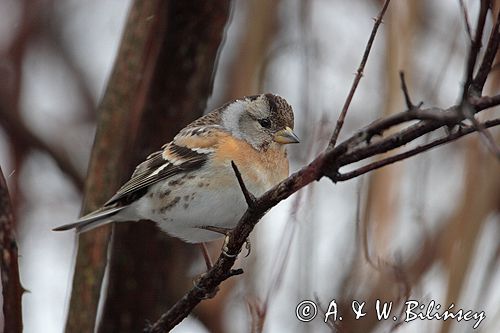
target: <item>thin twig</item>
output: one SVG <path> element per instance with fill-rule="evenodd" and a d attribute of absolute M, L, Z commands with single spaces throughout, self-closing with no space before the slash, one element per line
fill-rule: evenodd
<path fill-rule="evenodd" d="M 445 137 L 415 148 L 406 152 L 395 155 L 369 164 L 352 171 L 340 174 L 336 177 L 336 181 L 345 181 L 359 176 L 366 173 L 408 158 L 433 148 L 458 139 L 459 138 L 477 131 L 476 126 L 468 126 L 470 127 L 463 128 Z M 484 128 L 488 128 L 500 125 L 500 119 L 494 119 L 481 124 Z"/>
<path fill-rule="evenodd" d="M 494 138 L 491 134 L 475 117 L 471 106 L 467 103 L 462 103 L 462 112 L 466 117 L 467 119 L 471 121 L 473 125 L 480 134 L 484 144 L 487 148 L 496 158 L 500 160 L 500 149 L 497 145 Z"/>
<path fill-rule="evenodd" d="M 485 53 L 483 57 L 483 60 L 473 81 L 471 85 L 471 90 L 474 94 L 479 95 L 481 94 L 485 84 L 488 75 L 492 70 L 492 65 L 494 60 L 497 55 L 498 50 L 500 41 L 500 9 L 497 14 L 496 20 L 493 28 L 490 35 Z"/>
<path fill-rule="evenodd" d="M 477 59 L 478 54 L 482 44 L 482 37 L 485 24 L 489 0 L 481 0 L 479 15 L 476 28 L 476 32 L 474 40 L 472 41 L 467 60 L 467 65 L 466 70 L 465 81 L 462 93 L 461 101 L 465 101 L 470 94 L 469 89 L 473 79 L 473 74 Z"/>
<path fill-rule="evenodd" d="M 390 266 L 393 268 L 394 278 L 397 283 L 398 281 L 402 288 L 402 290 L 398 296 L 397 299 L 409 300 L 411 291 L 411 284 L 408 279 L 407 273 L 405 271 L 401 256 L 396 256 L 395 263 Z M 393 324 L 389 332 L 395 332 L 405 321 L 401 319 L 404 318 L 404 313 L 406 309 L 403 302 L 397 318 L 401 318 Z"/>
<path fill-rule="evenodd" d="M 471 29 L 469 21 L 467 9 L 465 5 L 463 0 L 459 0 L 460 6 L 461 7 L 464 18 L 464 21 L 466 29 L 467 34 L 469 39 L 471 43 L 473 42 L 472 37 Z"/>
<path fill-rule="evenodd" d="M 364 142 L 369 139 L 371 135 L 385 132 L 384 124 L 394 126 L 394 122 L 389 121 L 393 117 L 397 119 L 405 117 L 401 113 L 388 117 L 377 120 L 337 146 L 333 155 L 328 154 L 330 170 L 326 171 L 329 178 L 334 180 L 339 168 L 362 160 L 400 147 L 418 138 L 443 126 L 447 126 L 452 127 L 461 123 L 465 118 L 464 114 L 456 111 L 462 106 L 456 105 L 445 110 L 438 108 L 434 108 L 427 110 L 415 110 L 414 113 L 429 111 L 434 109 L 438 116 L 437 120 L 423 120 L 379 140 L 375 144 L 363 145 Z M 500 94 L 492 97 L 487 96 L 479 98 L 474 96 L 470 98 L 471 105 L 476 113 L 480 111 L 500 104 Z"/>
<path fill-rule="evenodd" d="M 31 131 L 21 119 L 2 107 L 0 107 L 0 123 L 4 128 L 10 139 L 18 143 L 28 149 L 35 149 L 47 154 L 51 158 L 52 158 L 62 172 L 65 173 L 79 191 L 83 190 L 83 177 L 70 160 L 62 148 L 49 145 L 41 138 Z"/>
<path fill-rule="evenodd" d="M 343 125 L 346 115 L 355 92 L 360 81 L 363 75 L 364 69 L 374 41 L 377 32 L 379 27 L 382 22 L 382 19 L 391 0 L 385 0 L 384 4 L 379 14 L 376 19 L 370 36 L 365 49 L 361 62 L 356 74 L 352 85 L 344 104 L 341 112 L 337 121 L 336 127 L 330 140 L 329 147 L 333 148 L 336 144 L 339 135 Z"/>
<path fill-rule="evenodd" d="M 403 92 L 408 110 L 418 109 L 423 103 L 421 103 L 417 106 L 412 103 L 407 86 L 406 84 L 404 72 L 402 71 L 399 72 L 401 84 L 401 88 Z"/>
<path fill-rule="evenodd" d="M 363 178 L 360 178 L 357 190 L 356 214 L 355 219 L 356 217 L 356 224 L 358 227 L 358 232 L 362 249 L 362 252 L 367 263 L 376 270 L 378 270 L 377 265 L 373 261 L 370 255 L 370 250 L 368 232 L 368 219 L 361 219 L 361 209 L 363 181 Z"/>
<path fill-rule="evenodd" d="M 460 122 L 464 117 L 460 114 L 456 112 L 456 106 L 446 110 L 432 107 L 434 108 L 420 109 L 415 109 L 404 112 L 397 113 L 374 121 L 366 127 L 361 129 L 349 139 L 343 142 L 342 145 L 348 145 L 351 149 L 365 142 L 369 144 L 374 136 L 381 136 L 386 131 L 393 127 L 403 123 L 418 120 L 428 120 L 433 122 L 431 123 L 440 123 L 446 125 L 452 125 Z M 419 126 L 423 126 L 423 123 L 419 123 Z"/>
<path fill-rule="evenodd" d="M 248 190 L 242 178 L 242 176 L 238 168 L 234 162 L 235 161 L 231 161 L 231 165 L 233 169 L 239 184 L 245 198 L 247 204 L 249 208 L 253 208 L 255 205 L 256 199 L 254 195 L 248 191 Z"/>

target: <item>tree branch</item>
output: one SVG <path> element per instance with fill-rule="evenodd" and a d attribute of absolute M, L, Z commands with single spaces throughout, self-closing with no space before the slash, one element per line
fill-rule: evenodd
<path fill-rule="evenodd" d="M 86 179 L 82 212 L 87 213 L 96 209 L 112 195 L 129 172 L 130 153 L 138 118 L 142 111 L 139 104 L 150 81 L 147 69 L 152 63 L 147 63 L 148 56 L 156 49 L 148 42 L 157 35 L 156 26 L 160 17 L 161 0 L 155 1 L 132 1 L 118 52 L 106 90 L 99 107 L 96 133 Z M 108 245 L 111 234 L 111 226 L 107 225 L 93 231 L 79 235 L 74 275 L 65 332 L 94 332 L 96 323 L 103 278 L 106 269 L 108 254 Z M 102 307 L 102 318 L 104 318 L 106 307 Z"/>
<path fill-rule="evenodd" d="M 471 89 L 476 95 L 480 95 L 482 92 L 487 78 L 492 69 L 492 65 L 494 60 L 497 54 L 500 40 L 500 10 L 498 10 L 497 17 L 490 35 L 487 47 L 484 55 L 483 60 L 477 73 L 471 85 Z"/>
<path fill-rule="evenodd" d="M 338 145 L 336 143 L 352 98 L 359 82 L 376 33 L 389 2 L 387 0 L 376 21 L 352 86 L 334 130 L 327 149 L 321 153 L 311 162 L 257 198 L 252 199 L 252 207 L 248 208 L 234 229 L 229 233 L 226 245 L 226 254 L 221 254 L 210 270 L 199 280 L 197 285 L 193 288 L 153 325 L 147 328 L 145 332 L 166 332 L 173 328 L 189 314 L 199 302 L 216 291 L 219 284 L 234 274 L 231 269 L 239 252 L 255 226 L 270 209 L 305 186 L 326 176 L 334 182 L 347 180 L 381 167 L 410 157 L 435 147 L 457 139 L 478 130 L 478 126 L 468 126 L 435 141 L 419 146 L 406 152 L 378 161 L 344 174 L 339 173 L 339 168 L 384 153 L 412 142 L 420 137 L 444 126 L 452 127 L 459 126 L 466 117 L 460 110 L 465 100 L 469 105 L 472 115 L 500 104 L 500 95 L 490 96 L 469 96 L 468 92 L 472 79 L 472 74 L 479 50 L 487 7 L 487 2 L 482 0 L 475 41 L 471 45 L 468 59 L 463 98 L 460 104 L 444 109 L 436 107 L 424 109 L 413 107 L 402 76 L 403 89 L 409 110 L 374 121 Z M 374 142 L 370 140 L 376 135 L 381 135 L 391 127 L 409 121 L 418 121 L 392 134 Z M 248 202 L 248 193 L 236 166 L 232 165 L 243 193 Z M 486 128 L 500 125 L 499 118 L 481 124 Z"/>
<path fill-rule="evenodd" d="M 327 175 L 334 182 L 347 180 L 356 176 L 349 177 L 350 173 L 338 174 L 338 168 L 393 149 L 408 143 L 423 135 L 443 126 L 461 123 L 463 116 L 455 111 L 460 106 L 456 105 L 444 110 L 435 108 L 402 112 L 376 121 L 366 127 L 334 148 L 329 147 L 309 164 L 290 176 L 255 200 L 252 208 L 247 210 L 240 220 L 237 226 L 229 233 L 226 252 L 230 255 L 237 255 L 255 226 L 269 209 L 310 183 Z M 198 285 L 192 289 L 153 325 L 144 331 L 152 333 L 166 332 L 171 329 L 190 313 L 199 302 L 215 291 L 217 286 L 231 276 L 230 271 L 237 257 L 231 257 L 221 254 L 212 268 L 199 281 Z M 455 133 L 426 145 L 421 146 L 410 151 L 379 162 L 370 166 L 371 170 L 415 155 L 419 153 L 476 131 L 476 127 L 470 126 Z M 398 123 L 416 119 L 423 119 L 416 124 L 408 127 L 378 142 L 365 146 L 360 146 L 368 139 L 370 133 L 381 133 Z M 475 111 L 479 112 L 489 107 L 500 104 L 500 98 L 493 97 L 475 98 L 474 103 Z M 486 127 L 496 126 L 500 124 L 499 119 L 484 123 Z"/>
<path fill-rule="evenodd" d="M 414 105 L 411 100 L 406 83 L 404 73 L 405 72 L 401 71 L 399 72 L 401 84 L 401 88 L 403 92 L 408 110 L 418 109 L 424 103 L 422 102 L 418 104 L 420 105 Z"/>
<path fill-rule="evenodd" d="M 15 240 L 14 231 L 14 221 L 13 210 L 6 182 L 0 167 L 0 269 L 2 284 L 3 308 L 3 314 L 4 322 L 1 332 L 7 332 L 20 333 L 23 331 L 22 316 L 22 305 L 21 300 L 24 289 L 21 285 L 19 277 L 18 256 L 17 244 Z"/>
<path fill-rule="evenodd" d="M 237 178 L 239 184 L 245 198 L 247 204 L 249 208 L 253 208 L 256 200 L 254 195 L 248 191 L 245 184 L 243 180 L 240 172 L 238 168 L 235 163 L 231 160 L 231 165 Z"/>
<path fill-rule="evenodd" d="M 384 4 L 380 12 L 375 20 L 374 26 L 366 46 L 360 65 L 358 69 L 352 85 L 339 116 L 335 129 L 330 140 L 329 147 L 335 147 L 337 140 L 341 130 L 349 107 L 355 92 L 363 75 L 363 72 L 369 55 L 376 35 L 379 27 L 382 22 L 382 19 L 388 7 L 390 0 L 385 0 Z"/>
<path fill-rule="evenodd" d="M 469 21 L 467 8 L 466 8 L 463 0 L 459 0 L 460 7 L 461 7 L 465 25 L 467 35 L 471 43 L 473 42 L 471 29 Z"/>
<path fill-rule="evenodd" d="M 495 140 L 491 134 L 475 117 L 472 111 L 469 103 L 462 103 L 462 112 L 467 119 L 471 121 L 473 125 L 480 134 L 480 135 L 483 140 L 485 145 L 488 149 L 496 158 L 500 160 L 500 148 L 496 145 Z"/>
<path fill-rule="evenodd" d="M 486 19 L 488 8 L 489 0 L 481 0 L 479 15 L 476 28 L 476 32 L 474 40 L 472 41 L 468 56 L 467 63 L 465 78 L 465 82 L 463 87 L 462 98 L 462 102 L 466 101 L 471 92 L 469 90 L 470 86 L 472 82 L 474 69 L 476 64 L 478 54 L 482 44 L 482 37 Z"/>
<path fill-rule="evenodd" d="M 81 174 L 71 162 L 66 154 L 60 149 L 53 147 L 36 135 L 14 114 L 2 107 L 0 107 L 0 122 L 11 140 L 28 149 L 35 149 L 47 154 L 48 156 L 52 158 L 62 172 L 65 173 L 74 185 L 79 191 L 83 191 L 83 177 Z"/>
<path fill-rule="evenodd" d="M 357 177 L 370 171 L 378 169 L 382 167 L 405 159 L 436 147 L 456 140 L 466 135 L 476 132 L 478 127 L 474 126 L 469 126 L 464 128 L 460 128 L 457 132 L 450 134 L 445 137 L 436 140 L 427 144 L 419 146 L 406 152 L 395 155 L 369 164 L 352 171 L 340 174 L 336 177 L 336 181 L 345 181 Z M 500 125 L 500 119 L 494 119 L 481 124 L 482 127 L 488 128 Z"/>

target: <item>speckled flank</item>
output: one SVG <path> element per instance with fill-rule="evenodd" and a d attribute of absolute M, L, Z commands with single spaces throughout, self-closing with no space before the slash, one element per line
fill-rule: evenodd
<path fill-rule="evenodd" d="M 161 192 L 158 194 L 158 198 L 161 199 L 163 199 L 169 195 L 170 195 L 171 191 L 172 190 L 168 190 Z"/>
<path fill-rule="evenodd" d="M 168 184 L 170 186 L 176 186 L 183 185 L 185 182 L 186 175 L 183 176 L 177 179 L 169 181 Z"/>
<path fill-rule="evenodd" d="M 178 202 L 179 202 L 181 198 L 178 196 L 176 197 L 166 205 L 162 207 L 159 211 L 162 215 L 163 214 L 167 211 L 171 210 L 174 206 L 176 206 Z"/>

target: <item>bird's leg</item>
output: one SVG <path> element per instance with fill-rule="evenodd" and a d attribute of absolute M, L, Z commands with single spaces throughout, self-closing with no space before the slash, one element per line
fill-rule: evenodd
<path fill-rule="evenodd" d="M 212 261 L 209 253 L 205 242 L 203 242 L 198 244 L 200 247 L 203 254 L 204 259 L 206 264 L 207 270 L 209 270 L 213 267 L 213 263 Z"/>
<path fill-rule="evenodd" d="M 211 269 L 213 267 L 213 263 L 212 261 L 205 242 L 202 242 L 198 244 L 203 254 L 207 269 L 207 271 Z M 201 289 L 198 285 L 199 280 L 207 273 L 205 272 L 206 273 L 202 273 L 193 280 L 193 285 L 197 288 Z M 205 299 L 213 298 L 218 291 L 219 289 L 218 287 L 211 293 L 206 293 Z"/>
<path fill-rule="evenodd" d="M 218 227 L 212 226 L 200 226 L 199 228 L 214 232 L 225 235 L 222 251 L 225 256 L 232 258 L 236 257 L 238 255 L 232 255 L 228 253 L 228 247 L 227 247 L 229 240 L 229 232 L 232 230 L 229 228 Z M 246 257 L 250 256 L 251 251 L 251 244 L 249 239 L 247 238 L 245 242 L 245 247 L 248 253 L 244 256 Z"/>

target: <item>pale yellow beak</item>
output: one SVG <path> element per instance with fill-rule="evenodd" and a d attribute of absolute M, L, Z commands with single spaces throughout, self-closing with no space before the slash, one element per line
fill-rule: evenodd
<path fill-rule="evenodd" d="M 275 133 L 274 137 L 274 141 L 281 144 L 299 143 L 300 142 L 298 138 L 291 128 L 287 127 L 286 128 Z"/>

